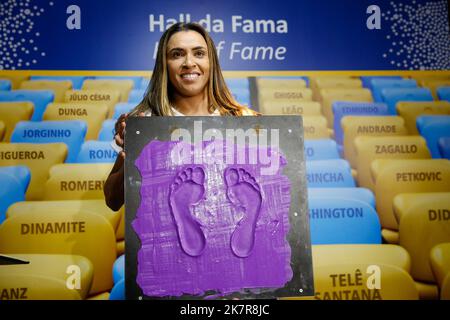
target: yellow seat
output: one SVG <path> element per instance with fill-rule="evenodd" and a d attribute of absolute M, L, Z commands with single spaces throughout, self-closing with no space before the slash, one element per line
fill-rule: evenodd
<path fill-rule="evenodd" d="M 407 251 L 403 248 L 397 245 L 383 244 L 335 244 L 331 245 L 312 245 L 312 250 L 313 266 L 326 266 L 331 265 L 346 264 L 350 261 L 359 264 L 383 264 L 395 266 L 404 270 L 409 273 L 411 266 L 411 260 Z"/>
<path fill-rule="evenodd" d="M 340 81 L 344 81 L 352 79 L 352 77 L 348 76 L 324 76 L 322 75 L 318 76 L 314 76 L 314 75 L 309 77 L 310 81 L 310 86 L 313 92 L 313 99 L 317 101 L 321 100 L 320 94 L 319 94 L 321 89 L 327 88 L 327 84 L 331 85 L 332 84 Z M 319 87 L 321 83 L 323 87 Z M 328 88 L 330 87 L 329 85 Z"/>
<path fill-rule="evenodd" d="M 442 286 L 440 290 L 440 299 L 443 300 L 450 300 L 450 272 L 445 278 L 443 282 Z"/>
<path fill-rule="evenodd" d="M 34 106 L 32 102 L 0 102 L 0 117 L 1 121 L 5 123 L 5 133 L 3 137 L 0 141 L 9 142 L 13 131 L 17 122 L 22 121 L 29 121 L 33 115 Z"/>
<path fill-rule="evenodd" d="M 332 107 L 333 103 L 338 101 L 357 102 L 373 102 L 372 94 L 370 90 L 365 88 L 326 88 L 320 90 L 320 95 L 318 101 L 322 101 L 322 112 L 327 119 L 328 125 L 331 129 L 334 124 L 334 116 Z"/>
<path fill-rule="evenodd" d="M 344 141 L 343 145 L 344 147 L 344 156 L 353 168 L 357 168 L 357 158 L 354 141 L 357 136 L 400 136 L 408 134 L 405 126 L 403 118 L 396 116 L 346 116 L 342 118 L 341 123 L 343 131 Z"/>
<path fill-rule="evenodd" d="M 129 92 L 133 89 L 134 84 L 133 80 L 106 80 L 92 79 L 88 79 L 83 82 L 82 90 L 111 90 L 120 92 L 120 102 L 127 102 Z"/>
<path fill-rule="evenodd" d="M 259 110 L 262 114 L 267 115 L 292 115 L 315 116 L 321 116 L 321 106 L 319 102 L 313 101 L 283 101 L 269 100 L 265 100 L 259 106 Z"/>
<path fill-rule="evenodd" d="M 35 276 L 55 279 L 60 286 L 52 289 L 48 294 L 52 294 L 56 298 L 41 296 L 45 299 L 57 299 L 58 292 L 67 290 L 74 291 L 78 294 L 81 299 L 85 299 L 91 287 L 93 278 L 93 266 L 89 259 L 85 257 L 77 255 L 38 254 L 8 254 L 9 257 L 28 262 L 27 264 L 16 264 L 0 265 L 0 275 L 9 275 L 13 278 L 9 282 L 10 286 L 8 291 L 13 292 L 12 288 L 21 288 L 21 282 L 15 283 L 15 275 L 29 277 L 30 280 Z M 29 286 L 25 287 L 26 291 L 34 292 L 40 290 L 33 282 L 29 282 Z M 0 280 L 0 292 L 2 292 L 2 288 L 7 288 Z M 33 299 L 31 296 L 27 299 Z M 78 279 L 75 278 L 79 275 Z"/>
<path fill-rule="evenodd" d="M 50 170 L 49 174 L 49 178 L 46 183 L 44 189 L 44 195 L 43 200 L 77 200 L 100 199 L 104 199 L 103 186 L 112 168 L 113 164 L 107 163 L 96 163 L 84 164 L 61 164 L 53 166 Z"/>
<path fill-rule="evenodd" d="M 435 279 L 438 284 L 442 289 L 444 282 L 445 278 L 450 272 L 450 241 L 445 243 L 441 243 L 433 247 L 430 252 L 430 263 L 433 273 Z"/>
<path fill-rule="evenodd" d="M 418 102 L 409 102 L 403 101 L 396 104 L 397 112 L 405 121 L 405 125 L 410 135 L 411 134 L 419 134 L 416 124 L 416 120 L 418 116 L 423 115 L 450 115 L 450 103 L 446 101 L 440 101 Z"/>
<path fill-rule="evenodd" d="M 321 116 L 304 116 L 303 119 L 304 139 L 326 139 L 331 137 L 332 130 L 328 129 L 327 126 L 325 117 Z"/>
<path fill-rule="evenodd" d="M 125 241 L 123 240 L 116 242 L 116 250 L 117 256 L 119 256 L 123 254 L 124 254 L 125 250 Z"/>
<path fill-rule="evenodd" d="M 450 189 L 448 192 L 434 193 L 405 193 L 397 195 L 394 199 L 393 204 L 394 209 L 399 222 L 399 242 L 410 254 L 412 263 L 411 270 L 411 274 L 415 280 L 430 282 L 436 282 L 431 268 L 429 258 L 431 250 L 436 245 L 441 243 L 450 242 Z M 447 183 L 450 183 L 450 176 L 447 176 Z"/>
<path fill-rule="evenodd" d="M 25 81 L 20 84 L 20 89 L 29 90 L 50 90 L 54 92 L 54 102 L 60 102 L 64 101 L 65 92 L 72 89 L 72 81 L 62 81 L 40 80 L 33 80 L 31 81 Z"/>
<path fill-rule="evenodd" d="M 395 266 L 382 264 L 373 265 L 369 264 L 354 263 L 349 260 L 348 264 L 314 265 L 314 279 L 315 297 L 306 299 L 329 300 L 417 300 L 419 297 L 414 281 L 408 273 L 402 269 Z M 377 275 L 380 281 L 378 288 L 372 286 L 377 284 L 374 279 Z M 376 268 L 374 273 L 372 268 Z"/>
<path fill-rule="evenodd" d="M 258 90 L 271 88 L 275 89 L 279 89 L 286 88 L 293 89 L 306 88 L 306 81 L 302 79 L 279 79 L 259 77 L 257 78 L 256 79 L 256 85 L 258 89 Z"/>
<path fill-rule="evenodd" d="M 386 243 L 391 244 L 399 244 L 399 235 L 397 230 L 393 230 L 382 228 L 381 233 L 382 237 Z"/>
<path fill-rule="evenodd" d="M 4 136 L 5 136 L 6 128 L 5 123 L 2 121 L 0 121 L 0 141 L 2 141 Z"/>
<path fill-rule="evenodd" d="M 109 300 L 110 294 L 109 292 L 105 292 L 101 293 L 88 297 L 87 301 L 88 300 Z"/>
<path fill-rule="evenodd" d="M 97 138 L 103 122 L 108 117 L 108 104 L 103 104 L 79 103 L 50 103 L 47 107 L 42 120 L 54 120 L 58 121 L 65 120 L 81 120 L 86 122 L 88 127 L 85 139 L 88 140 L 96 140 Z"/>
<path fill-rule="evenodd" d="M 92 90 L 70 90 L 66 92 L 64 101 L 70 103 L 83 103 L 106 104 L 108 107 L 108 116 L 109 118 L 113 117 L 115 105 L 119 102 L 120 98 L 120 91 L 116 90 L 94 89 Z"/>
<path fill-rule="evenodd" d="M 415 285 L 418 291 L 420 300 L 435 300 L 439 299 L 439 289 L 437 285 L 435 284 L 417 281 L 415 281 Z"/>
<path fill-rule="evenodd" d="M 6 217 L 9 218 L 28 213 L 51 212 L 60 213 L 63 217 L 65 213 L 75 214 L 80 211 L 90 212 L 101 215 L 109 221 L 113 230 L 117 230 L 121 217 L 120 212 L 115 212 L 108 208 L 103 198 L 98 200 L 63 200 L 41 201 L 27 201 L 15 203 L 9 207 L 6 213 Z"/>
<path fill-rule="evenodd" d="M 94 275 L 92 285 L 89 293 L 93 294 L 110 290 L 113 284 L 112 266 L 116 258 L 116 241 L 114 231 L 108 221 L 103 217 L 88 211 L 79 211 L 75 213 L 48 212 L 44 208 L 43 212 L 31 212 L 6 219 L 0 226 L 0 252 L 7 254 L 27 253 L 54 254 L 66 254 L 83 256 L 90 260 L 93 265 Z"/>
<path fill-rule="evenodd" d="M 21 83 L 28 80 L 29 79 L 29 75 L 25 75 L 20 73 L 10 73 L 6 74 L 1 74 L 0 78 L 7 79 L 11 81 L 11 89 L 14 90 L 19 89 Z"/>
<path fill-rule="evenodd" d="M 317 78 L 313 81 L 312 80 L 312 85 L 314 89 L 313 97 L 316 99 L 321 100 L 320 93 L 321 89 L 345 89 L 362 88 L 362 82 L 359 78 L 336 77 L 323 77 Z"/>
<path fill-rule="evenodd" d="M 286 88 L 264 88 L 258 90 L 258 99 L 259 105 L 265 105 L 267 100 L 268 103 L 274 101 L 281 102 L 291 102 L 312 101 L 312 93 L 311 89 L 305 88 L 294 89 Z"/>
<path fill-rule="evenodd" d="M 376 136 L 357 136 L 354 140 L 354 145 L 356 153 L 356 167 L 358 174 L 357 178 L 359 187 L 363 187 L 371 189 L 373 192 L 375 186 L 371 177 L 370 166 L 371 162 L 376 159 L 426 159 L 431 157 L 426 141 L 423 137 L 418 135 L 416 136 L 386 136 L 382 137 Z"/>
<path fill-rule="evenodd" d="M 125 236 L 125 223 L 124 206 L 122 206 L 119 212 L 120 220 L 119 219 L 119 224 L 116 230 L 116 239 L 119 240 L 123 240 Z"/>
<path fill-rule="evenodd" d="M 62 143 L 37 144 L 25 143 L 0 143 L 0 166 L 26 165 L 30 169 L 31 173 L 31 180 L 26 193 L 26 200 L 41 200 L 44 195 L 44 191 L 43 186 L 47 180 L 50 168 L 54 165 L 59 164 L 64 162 L 68 152 L 66 144 Z"/>

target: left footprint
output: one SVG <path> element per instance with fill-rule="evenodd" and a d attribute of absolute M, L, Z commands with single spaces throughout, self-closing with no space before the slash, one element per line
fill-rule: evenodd
<path fill-rule="evenodd" d="M 184 170 L 177 176 L 171 186 L 170 195 L 170 205 L 172 214 L 174 218 L 181 246 L 184 252 L 191 256 L 198 256 L 202 254 L 206 245 L 206 240 L 203 232 L 200 227 L 200 223 L 194 218 L 191 212 L 191 206 L 202 200 L 205 190 L 204 186 L 205 174 L 203 168 L 199 167 L 192 167 Z"/>

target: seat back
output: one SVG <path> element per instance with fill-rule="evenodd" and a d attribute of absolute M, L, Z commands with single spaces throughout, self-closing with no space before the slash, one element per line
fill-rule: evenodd
<path fill-rule="evenodd" d="M 328 139 L 331 135 L 331 131 L 327 127 L 327 122 L 325 116 L 305 116 L 301 118 L 303 121 L 304 139 Z"/>
<path fill-rule="evenodd" d="M 450 136 L 450 115 L 440 115 L 438 116 L 419 116 L 417 119 L 417 127 L 420 134 L 426 139 L 428 147 L 430 151 L 433 158 L 442 158 L 439 149 L 438 142 L 441 137 L 445 137 Z"/>
<path fill-rule="evenodd" d="M 82 86 L 83 81 L 87 78 L 83 76 L 32 76 L 31 75 L 30 80 L 37 80 L 41 81 L 41 80 L 62 81 L 70 81 L 72 84 L 72 88 L 75 90 L 80 90 Z"/>
<path fill-rule="evenodd" d="M 12 91 L 0 91 L 0 102 L 32 102 L 34 107 L 34 111 L 31 120 L 34 121 L 41 121 L 46 108 L 49 103 L 53 101 L 54 97 L 54 92 L 47 90 L 14 90 Z"/>
<path fill-rule="evenodd" d="M 119 102 L 120 96 L 120 91 L 116 90 L 98 89 L 93 89 L 89 90 L 70 90 L 66 92 L 65 97 L 65 102 L 72 103 L 93 103 L 108 104 L 108 117 L 112 117 L 114 113 L 114 109 L 115 105 Z"/>
<path fill-rule="evenodd" d="M 259 106 L 259 110 L 262 114 L 267 115 L 292 115 L 315 116 L 321 116 L 321 106 L 319 102 L 313 101 L 286 101 L 266 100 Z"/>
<path fill-rule="evenodd" d="M 306 174 L 307 178 L 308 188 L 313 188 L 318 187 L 322 188 L 331 187 L 331 188 L 338 187 L 355 187 L 355 183 L 351 173 L 351 169 L 347 161 L 342 159 L 336 159 L 332 160 L 324 160 L 306 161 Z"/>
<path fill-rule="evenodd" d="M 0 117 L 1 121 L 5 124 L 5 132 L 3 137 L 0 141 L 9 142 L 11 138 L 12 133 L 17 123 L 21 121 L 29 121 L 32 117 L 34 106 L 32 102 L 0 102 Z"/>
<path fill-rule="evenodd" d="M 395 115 L 396 113 L 396 106 L 398 102 L 403 101 L 433 101 L 433 97 L 430 90 L 425 88 L 385 88 L 381 90 L 381 95 L 384 102 L 388 105 L 388 109 L 390 114 Z"/>
<path fill-rule="evenodd" d="M 382 96 L 381 91 L 386 88 L 417 88 L 417 81 L 412 79 L 375 79 L 371 80 L 371 87 L 374 99 L 374 101 L 378 102 L 382 102 L 384 101 Z"/>
<path fill-rule="evenodd" d="M 375 197 L 372 191 L 368 189 L 364 188 L 356 187 L 358 188 L 308 188 L 308 196 L 315 197 L 334 198 L 338 198 L 351 199 L 361 201 L 375 208 Z"/>
<path fill-rule="evenodd" d="M 60 102 L 64 101 L 65 92 L 72 89 L 72 82 L 68 80 L 62 81 L 40 80 L 26 81 L 21 83 L 20 88 L 26 90 L 51 90 L 54 94 L 54 102 Z"/>
<path fill-rule="evenodd" d="M 336 159 L 340 159 L 336 142 L 331 139 L 323 139 L 319 140 L 304 140 L 305 158 L 307 161 L 312 160 L 323 160 Z"/>
<path fill-rule="evenodd" d="M 104 79 L 106 80 L 98 79 L 88 79 L 83 82 L 82 90 L 107 90 L 118 91 L 120 94 L 120 101 L 125 103 L 128 99 L 129 92 L 133 89 L 134 85 L 134 81 L 129 79 L 119 80 L 114 80 Z"/>
<path fill-rule="evenodd" d="M 450 103 L 446 101 L 431 101 L 423 102 L 412 101 L 408 102 L 397 102 L 397 111 L 398 115 L 404 118 L 407 129 L 410 134 L 419 134 L 419 131 L 417 129 L 416 120 L 418 116 L 425 115 L 450 115 Z"/>
<path fill-rule="evenodd" d="M 76 162 L 79 163 L 114 163 L 118 155 L 118 153 L 113 149 L 111 145 L 111 141 L 103 141 L 91 140 L 85 142 L 82 146 L 79 154 L 78 154 Z"/>

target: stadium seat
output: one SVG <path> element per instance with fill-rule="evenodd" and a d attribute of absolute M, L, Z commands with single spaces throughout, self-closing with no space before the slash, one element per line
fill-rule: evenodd
<path fill-rule="evenodd" d="M 318 196 L 320 197 L 308 196 L 308 202 L 311 239 L 311 243 L 315 245 L 320 244 L 381 244 L 380 225 L 379 220 L 375 209 L 367 203 L 357 200 L 345 198 L 338 198 Z"/>
<path fill-rule="evenodd" d="M 336 198 L 340 198 L 356 200 L 364 202 L 369 205 L 375 208 L 375 197 L 372 191 L 365 188 L 357 188 L 308 188 L 308 196 L 313 197 Z"/>
<path fill-rule="evenodd" d="M 117 256 L 123 255 L 125 252 L 125 240 L 119 240 L 118 242 L 117 240 L 116 247 L 116 252 Z"/>
<path fill-rule="evenodd" d="M 23 102 L 28 101 L 32 102 L 34 107 L 34 111 L 31 120 L 34 121 L 41 121 L 46 108 L 48 104 L 53 101 L 54 95 L 52 91 L 44 90 L 15 90 L 11 91 L 0 91 L 0 101 L 5 102 Z"/>
<path fill-rule="evenodd" d="M 322 97 L 320 95 L 321 90 L 326 89 L 349 89 L 362 88 L 362 82 L 359 78 L 339 77 L 317 77 L 313 78 L 311 87 L 313 90 L 313 99 L 321 101 Z"/>
<path fill-rule="evenodd" d="M 123 240 L 125 237 L 125 218 L 124 214 L 125 210 L 123 205 L 119 210 L 118 214 L 120 215 L 120 219 L 119 224 L 116 230 L 116 239 L 119 240 Z"/>
<path fill-rule="evenodd" d="M 8 73 L 6 74 L 2 74 L 1 77 L 3 79 L 9 80 L 11 83 L 11 89 L 14 90 L 18 89 L 20 85 L 21 82 L 28 80 L 29 76 L 29 75 L 22 73 Z"/>
<path fill-rule="evenodd" d="M 259 111 L 264 115 L 292 115 L 315 116 L 322 116 L 320 103 L 316 101 L 284 101 L 269 100 L 262 102 L 259 106 Z"/>
<path fill-rule="evenodd" d="M 85 257 L 77 255 L 61 254 L 18 254 L 12 253 L 7 256 L 14 259 L 18 259 L 27 263 L 0 265 L 0 279 L 3 275 L 6 282 L 0 281 L 0 293 L 6 288 L 9 289 L 10 293 L 14 293 L 13 288 L 24 288 L 24 293 L 27 300 L 42 299 L 50 300 L 69 299 L 85 299 L 91 286 L 94 272 L 92 263 Z M 67 291 L 71 291 L 77 294 L 71 294 Z M 55 281 L 46 281 L 46 279 L 51 279 Z"/>
<path fill-rule="evenodd" d="M 246 78 L 225 78 L 226 86 L 227 84 L 228 89 L 232 91 L 235 90 L 245 90 L 250 91 L 249 80 L 246 76 Z"/>
<path fill-rule="evenodd" d="M 333 139 L 323 139 L 321 140 L 305 140 L 304 142 L 305 156 L 305 160 L 323 160 L 336 159 L 340 159 L 336 143 Z"/>
<path fill-rule="evenodd" d="M 357 164 L 356 150 L 355 149 L 354 141 L 357 136 L 391 136 L 406 135 L 408 134 L 405 126 L 403 118 L 396 116 L 346 116 L 341 119 L 341 124 L 344 135 L 344 156 L 350 163 L 353 168 L 356 168 Z"/>
<path fill-rule="evenodd" d="M 114 232 L 109 222 L 103 217 L 88 211 L 79 211 L 75 213 L 47 212 L 44 208 L 41 212 L 25 213 L 6 219 L 0 227 L 0 252 L 7 254 L 27 253 L 52 254 L 67 254 L 84 256 L 92 262 L 94 272 L 93 281 L 89 294 L 103 292 L 112 288 L 113 283 L 112 274 L 112 266 L 116 258 L 116 251 L 115 246 L 116 242 Z"/>
<path fill-rule="evenodd" d="M 439 100 L 444 100 L 450 102 L 450 86 L 444 86 L 446 87 L 441 87 L 437 88 L 437 93 Z"/>
<path fill-rule="evenodd" d="M 116 122 L 116 120 L 110 119 L 106 119 L 102 124 L 101 130 L 100 130 L 98 138 L 99 141 L 107 141 L 111 142 L 113 140 L 114 136 L 113 131 L 114 133 L 114 126 Z"/>
<path fill-rule="evenodd" d="M 141 89 L 133 89 L 135 90 L 131 90 L 128 96 L 128 100 L 127 101 L 131 103 L 134 103 L 135 105 L 141 102 L 145 94 L 145 90 Z"/>
<path fill-rule="evenodd" d="M 351 88 L 345 89 L 327 88 L 320 91 L 320 95 L 322 103 L 322 111 L 326 118 L 327 119 L 328 127 L 332 128 L 334 124 L 334 116 L 332 108 L 333 103 L 338 102 L 349 102 L 372 103 L 372 95 L 369 89 L 361 88 Z"/>
<path fill-rule="evenodd" d="M 381 90 L 381 95 L 383 100 L 388 106 L 389 113 L 396 116 L 396 104 L 401 101 L 434 101 L 430 90 L 425 88 L 385 88 Z"/>
<path fill-rule="evenodd" d="M 419 116 L 416 121 L 418 130 L 420 134 L 426 139 L 428 147 L 433 158 L 440 158 L 441 156 L 439 149 L 438 142 L 441 137 L 445 137 L 450 136 L 450 115 L 440 115 L 436 116 Z"/>
<path fill-rule="evenodd" d="M 281 89 L 283 88 L 296 89 L 307 88 L 307 81 L 302 77 L 256 77 L 256 85 L 258 90 L 273 89 Z"/>
<path fill-rule="evenodd" d="M 270 88 L 258 89 L 258 105 L 264 105 L 272 102 L 273 101 L 293 102 L 293 101 L 297 102 L 302 101 L 312 101 L 312 93 L 311 89 L 307 88 L 300 88 L 296 89 L 287 87 L 281 88 Z"/>
<path fill-rule="evenodd" d="M 72 84 L 72 88 L 75 90 L 80 90 L 82 86 L 83 81 L 87 78 L 83 76 L 32 76 L 31 75 L 30 80 L 36 80 L 40 81 L 44 80 L 57 81 L 70 81 Z"/>
<path fill-rule="evenodd" d="M 11 137 L 11 143 L 53 143 L 64 142 L 68 147 L 68 154 L 66 162 L 73 162 L 75 161 L 85 137 L 87 129 L 85 121 L 74 120 L 70 121 L 58 121 L 22 122 L 17 123 Z"/>
<path fill-rule="evenodd" d="M 308 188 L 324 188 L 331 187 L 329 188 L 342 187 L 351 188 L 355 187 L 355 183 L 351 173 L 351 169 L 347 161 L 342 159 L 336 159 L 332 160 L 324 160 L 306 161 L 306 172 Z"/>
<path fill-rule="evenodd" d="M 138 89 L 139 89 L 144 78 L 139 76 L 97 76 L 96 75 L 95 80 L 104 80 L 111 81 L 109 80 L 116 81 L 131 80 L 133 83 L 133 87 L 131 88 Z"/>
<path fill-rule="evenodd" d="M 9 142 L 11 138 L 11 135 L 16 125 L 20 121 L 29 121 L 32 117 L 34 106 L 32 102 L 0 102 L 0 117 L 1 121 L 5 124 L 5 132 L 2 141 L 0 138 L 0 141 Z"/>
<path fill-rule="evenodd" d="M 251 104 L 250 91 L 247 89 L 235 89 L 231 92 L 236 101 L 243 105 L 251 106 Z"/>
<path fill-rule="evenodd" d="M 113 280 L 114 284 L 117 284 L 120 280 L 125 278 L 125 257 L 126 256 L 122 255 L 117 258 L 113 265 Z"/>
<path fill-rule="evenodd" d="M 48 121 L 48 120 L 53 121 L 78 120 L 83 121 L 87 124 L 87 129 L 85 137 L 86 140 L 95 140 L 98 136 L 103 121 L 107 118 L 108 112 L 108 105 L 104 104 L 78 103 L 52 103 L 48 105 L 43 117 L 43 120 Z"/>
<path fill-rule="evenodd" d="M 137 105 L 134 103 L 119 103 L 115 105 L 114 112 L 112 119 L 116 120 L 123 114 L 128 113 Z"/>
<path fill-rule="evenodd" d="M 0 224 L 5 220 L 6 216 L 6 212 L 8 208 L 14 203 L 21 201 L 25 201 L 25 196 L 29 183 L 31 175 L 30 174 L 30 170 L 25 166 L 11 166 L 9 167 L 0 167 L 0 184 L 3 186 L 0 190 Z"/>
<path fill-rule="evenodd" d="M 419 131 L 417 130 L 416 121 L 417 117 L 424 115 L 450 115 L 450 103 L 446 101 L 434 101 L 430 102 L 397 102 L 397 111 L 398 115 L 404 118 L 407 129 L 410 134 L 419 134 Z"/>
<path fill-rule="evenodd" d="M 51 90 L 54 94 L 54 102 L 60 102 L 64 101 L 65 92 L 72 89 L 72 82 L 67 80 L 65 81 L 61 81 L 39 80 L 33 81 L 25 81 L 20 84 L 20 89 L 27 90 Z"/>
<path fill-rule="evenodd" d="M 450 241 L 445 243 L 441 243 L 433 247 L 430 252 L 430 265 L 435 279 L 441 289 L 443 288 L 444 281 L 446 277 L 450 274 Z"/>
<path fill-rule="evenodd" d="M 437 193 L 407 193 L 399 194 L 394 198 L 393 205 L 397 219 L 399 223 L 399 233 L 400 239 L 399 244 L 407 250 L 411 257 L 411 274 L 414 279 L 427 282 L 435 282 L 429 258 L 430 253 L 434 246 L 443 243 L 450 242 L 450 188 L 447 192 Z M 446 180 L 448 184 L 450 180 Z"/>
<path fill-rule="evenodd" d="M 62 200 L 40 201 L 27 201 L 15 203 L 8 208 L 6 215 L 7 219 L 15 217 L 22 214 L 33 213 L 38 214 L 44 212 L 52 212 L 59 213 L 63 218 L 65 214 L 71 214 L 75 215 L 81 211 L 94 213 L 92 214 L 97 214 L 103 217 L 110 223 L 113 230 L 117 230 L 121 216 L 121 212 L 114 212 L 108 207 L 103 199 L 97 199 L 93 200 Z"/>
<path fill-rule="evenodd" d="M 6 131 L 6 127 L 4 122 L 2 121 L 0 121 L 0 141 L 3 141 L 3 137 L 5 136 Z"/>
<path fill-rule="evenodd" d="M 437 91 L 439 88 L 446 87 L 450 87 L 450 79 L 439 79 L 441 80 L 426 81 L 424 82 L 423 87 L 430 89 L 435 100 L 439 100 L 441 98 L 440 97 Z"/>
<path fill-rule="evenodd" d="M 450 138 L 448 135 L 447 137 L 443 137 L 439 138 L 438 143 L 439 150 L 440 152 L 441 158 L 444 158 L 450 160 Z"/>
<path fill-rule="evenodd" d="M 356 154 L 356 169 L 358 173 L 357 177 L 358 185 L 369 189 L 373 191 L 375 186 L 371 177 L 370 166 L 372 161 L 376 159 L 427 159 L 431 158 L 430 153 L 427 147 L 425 139 L 420 136 L 385 136 L 381 137 L 373 136 L 359 136 L 355 138 L 354 143 Z"/>
<path fill-rule="evenodd" d="M 78 91 L 71 90 L 67 91 L 65 95 L 65 102 L 74 103 L 99 103 L 108 105 L 108 118 L 112 117 L 114 113 L 114 109 L 115 105 L 119 102 L 120 96 L 120 92 L 118 91 L 102 89 L 97 89 L 93 90 L 76 90 Z"/>
<path fill-rule="evenodd" d="M 333 126 L 335 139 L 338 144 L 343 145 L 343 132 L 341 124 L 341 121 L 344 116 L 381 116 L 388 115 L 387 105 L 382 103 L 375 103 L 343 102 L 338 102 L 333 102 L 332 107 L 334 118 Z"/>
<path fill-rule="evenodd" d="M 450 300 L 450 272 L 445 278 L 442 285 L 440 292 L 440 299 L 443 300 Z"/>
<path fill-rule="evenodd" d="M 111 145 L 111 141 L 103 141 L 91 140 L 85 142 L 81 147 L 80 153 L 78 155 L 76 161 L 78 163 L 114 163 L 117 157 L 117 152 L 113 149 Z"/>
<path fill-rule="evenodd" d="M 106 291 L 101 293 L 92 295 L 87 298 L 87 300 L 109 300 L 110 294 L 110 292 Z"/>
<path fill-rule="evenodd" d="M 383 102 L 384 100 L 381 93 L 383 89 L 388 88 L 392 88 L 396 89 L 401 88 L 417 88 L 417 81 L 412 79 L 374 79 L 370 81 L 371 85 L 373 96 L 375 102 Z"/>
<path fill-rule="evenodd" d="M 125 300 L 125 279 L 121 279 L 118 283 L 116 283 L 112 289 L 111 294 L 110 292 L 109 300 Z"/>
<path fill-rule="evenodd" d="M 375 185 L 375 190 L 377 209 L 382 227 L 392 230 L 398 230 L 398 223 L 394 216 L 393 207 L 393 200 L 395 196 L 401 193 L 447 192 L 450 191 L 450 162 L 447 160 L 436 159 L 404 160 L 395 160 L 379 159 L 372 161 L 371 170 Z"/>
<path fill-rule="evenodd" d="M 49 174 L 49 178 L 44 187 L 44 195 L 43 200 L 77 200 L 100 199 L 104 199 L 103 186 L 112 168 L 113 164 L 98 164 L 100 163 L 84 164 L 61 164 L 51 167 Z"/>
<path fill-rule="evenodd" d="M 10 80 L 6 79 L 0 79 L 0 91 L 7 91 L 11 90 L 12 85 Z"/>
<path fill-rule="evenodd" d="M 67 155 L 67 145 L 63 143 L 41 144 L 19 143 L 0 143 L 0 166 L 12 166 L 23 165 L 29 167 L 31 174 L 31 180 L 26 195 L 26 200 L 41 200 L 43 196 L 43 186 L 48 178 L 49 170 L 54 164 L 63 163 Z"/>
<path fill-rule="evenodd" d="M 327 122 L 324 116 L 305 116 L 302 117 L 303 121 L 304 139 L 326 139 L 330 138 L 331 134 L 331 130 L 327 129 Z"/>
<path fill-rule="evenodd" d="M 364 87 L 369 89 L 372 90 L 372 81 L 375 80 L 400 80 L 404 79 L 400 76 L 362 76 L 359 78 L 361 78 L 363 86 Z"/>
<path fill-rule="evenodd" d="M 112 90 L 120 92 L 120 101 L 125 103 L 128 99 L 129 92 L 133 89 L 134 81 L 129 79 L 123 80 L 106 80 L 92 79 L 88 79 L 83 82 L 82 90 Z"/>

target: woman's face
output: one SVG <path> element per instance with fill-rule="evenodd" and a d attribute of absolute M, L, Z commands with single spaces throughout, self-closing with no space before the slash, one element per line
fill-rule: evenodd
<path fill-rule="evenodd" d="M 167 62 L 169 79 L 177 94 L 187 97 L 192 97 L 204 93 L 207 87 L 209 76 L 210 65 L 209 61 L 207 45 L 202 35 L 195 31 L 190 30 L 188 31 L 181 31 L 172 35 L 167 44 Z"/>

